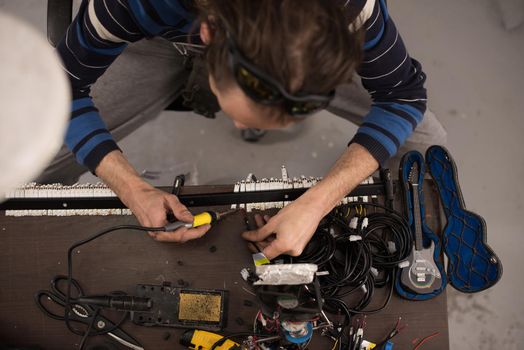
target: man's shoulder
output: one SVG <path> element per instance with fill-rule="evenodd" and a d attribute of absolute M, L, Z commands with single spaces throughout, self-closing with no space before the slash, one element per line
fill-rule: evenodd
<path fill-rule="evenodd" d="M 357 30 L 359 28 L 371 18 L 376 4 L 379 0 L 346 0 L 344 3 L 350 23 L 354 23 Z"/>

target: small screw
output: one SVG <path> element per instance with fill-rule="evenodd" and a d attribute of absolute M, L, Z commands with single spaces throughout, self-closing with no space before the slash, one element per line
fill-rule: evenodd
<path fill-rule="evenodd" d="M 213 245 L 213 246 L 210 247 L 209 250 L 212 254 L 213 253 L 217 251 L 217 247 Z"/>
<path fill-rule="evenodd" d="M 497 264 L 498 262 L 498 260 L 496 258 L 492 256 L 490 259 L 490 262 L 493 264 Z"/>
<path fill-rule="evenodd" d="M 104 321 L 101 320 L 97 322 L 97 326 L 100 330 L 101 329 L 105 328 L 106 325 Z"/>

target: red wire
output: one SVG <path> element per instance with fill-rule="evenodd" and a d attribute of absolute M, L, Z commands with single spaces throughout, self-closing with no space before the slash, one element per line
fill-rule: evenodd
<path fill-rule="evenodd" d="M 436 332 L 422 339 L 413 349 L 413 350 L 417 350 L 426 342 L 432 338 L 433 338 L 439 335 L 440 333 L 441 332 Z"/>

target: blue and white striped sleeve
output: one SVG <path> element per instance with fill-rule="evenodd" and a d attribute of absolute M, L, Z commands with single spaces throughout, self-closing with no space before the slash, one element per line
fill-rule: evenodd
<path fill-rule="evenodd" d="M 57 47 L 72 87 L 73 95 L 71 120 L 67 131 L 65 143 L 74 154 L 78 162 L 89 168 L 93 173 L 100 162 L 107 153 L 119 149 L 101 117 L 90 96 L 91 87 L 125 49 L 129 43 L 137 41 L 145 37 L 160 36 L 188 28 L 190 14 L 178 1 L 166 0 L 85 0 L 82 4 L 76 17 L 68 29 L 64 38 Z"/>
<path fill-rule="evenodd" d="M 369 92 L 373 101 L 372 106 L 351 142 L 357 143 L 365 147 L 381 165 L 391 157 L 395 155 L 399 148 L 413 132 L 416 127 L 422 120 L 426 107 L 427 96 L 424 84 L 426 77 L 419 62 L 409 56 L 401 38 L 389 14 L 384 0 L 376 0 L 372 14 L 363 25 L 366 31 L 364 50 L 364 58 L 358 72 L 362 80 L 363 85 Z"/>

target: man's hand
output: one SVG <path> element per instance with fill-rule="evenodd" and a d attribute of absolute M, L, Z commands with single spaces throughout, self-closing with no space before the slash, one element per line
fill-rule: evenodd
<path fill-rule="evenodd" d="M 183 204 L 181 204 L 177 197 L 171 194 L 158 190 L 143 180 L 124 157 L 120 151 L 113 151 L 105 156 L 96 169 L 96 173 L 118 196 L 127 207 L 134 213 L 141 225 L 148 227 L 164 227 L 167 223 L 167 213 L 173 213 L 177 220 L 184 221 L 189 223 L 193 221 L 193 216 Z M 205 225 L 197 228 L 180 228 L 173 232 L 149 232 L 150 236 L 159 241 L 179 242 L 183 242 L 203 236 L 209 229 L 211 225 Z"/>
<path fill-rule="evenodd" d="M 300 255 L 316 230 L 321 219 L 331 211 L 342 199 L 346 195 L 378 168 L 378 163 L 365 148 L 357 144 L 351 144 L 323 180 L 307 191 L 299 198 L 281 210 L 278 214 L 271 218 L 266 218 L 267 223 L 265 225 L 261 217 L 256 217 L 258 230 L 244 232 L 243 237 L 262 249 L 267 258 L 272 259 L 282 254 L 296 256 Z"/>
<path fill-rule="evenodd" d="M 256 213 L 255 218 L 258 228 L 260 229 L 244 232 L 242 236 L 246 239 L 254 243 L 258 248 L 262 249 L 265 256 L 270 260 L 275 258 L 282 254 L 294 256 L 300 255 L 316 230 L 322 217 L 322 212 L 313 205 L 307 202 L 306 197 L 303 196 L 298 199 L 281 210 L 277 214 L 271 218 L 267 215 L 263 217 Z"/>
<path fill-rule="evenodd" d="M 128 198 L 132 198 L 128 206 L 136 216 L 141 225 L 148 227 L 163 227 L 168 223 L 166 213 L 172 213 L 178 220 L 190 223 L 193 223 L 193 216 L 185 206 L 180 202 L 176 196 L 162 191 L 150 186 L 145 186 L 134 191 Z M 196 228 L 188 228 L 182 227 L 173 232 L 149 232 L 149 235 L 157 241 L 172 242 L 184 242 L 201 237 L 210 229 L 211 225 L 206 225 Z"/>

